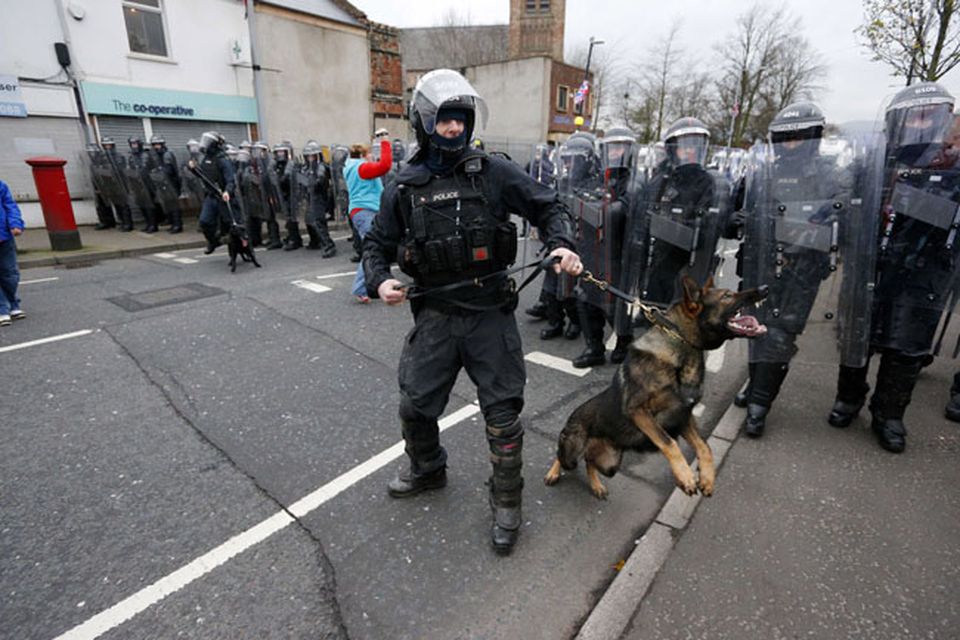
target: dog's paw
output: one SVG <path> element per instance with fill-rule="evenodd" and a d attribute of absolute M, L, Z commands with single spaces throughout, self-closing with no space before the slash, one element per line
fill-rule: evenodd
<path fill-rule="evenodd" d="M 714 481 L 713 477 L 707 478 L 701 476 L 698 481 L 698 486 L 701 493 L 705 496 L 711 496 L 713 492 L 714 488 Z"/>
<path fill-rule="evenodd" d="M 692 496 L 697 493 L 698 489 L 692 470 L 688 468 L 677 474 L 675 479 L 677 487 L 678 487 L 687 495 Z"/>
<path fill-rule="evenodd" d="M 601 500 L 606 500 L 609 494 L 608 490 L 602 483 L 598 482 L 590 486 L 591 493 Z"/>
<path fill-rule="evenodd" d="M 559 481 L 561 474 L 561 467 L 558 460 L 553 463 L 553 464 L 543 479 L 545 485 L 549 486 L 553 486 Z"/>

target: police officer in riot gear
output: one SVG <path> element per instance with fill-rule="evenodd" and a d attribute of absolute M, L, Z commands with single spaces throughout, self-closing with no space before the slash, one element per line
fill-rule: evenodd
<path fill-rule="evenodd" d="M 119 218 L 119 227 L 121 231 L 128 232 L 133 230 L 132 212 L 130 206 L 130 196 L 125 173 L 126 160 L 117 153 L 116 144 L 112 137 L 104 137 L 100 140 L 106 162 L 110 165 L 111 170 L 115 173 L 122 192 L 113 203 Z"/>
<path fill-rule="evenodd" d="M 874 304 L 870 340 L 871 351 L 881 353 L 875 388 L 870 401 L 871 427 L 882 448 L 898 454 L 905 449 L 907 432 L 903 418 L 925 358 L 931 353 L 936 330 L 957 281 L 960 259 L 957 232 L 960 225 L 960 178 L 955 170 L 945 168 L 941 161 L 944 142 L 953 122 L 954 97 L 939 84 L 924 81 L 901 90 L 887 107 L 885 119 L 886 167 Z M 864 405 L 869 386 L 867 382 L 868 364 L 861 367 L 840 367 L 836 402 L 827 420 L 834 427 L 847 427 Z"/>
<path fill-rule="evenodd" d="M 262 194 L 263 202 L 263 209 L 260 217 L 266 224 L 268 234 L 266 248 L 270 250 L 280 249 L 284 246 L 281 241 L 277 215 L 280 210 L 280 205 L 276 190 L 271 179 L 272 172 L 271 167 L 272 160 L 270 147 L 265 141 L 259 140 L 252 145 L 252 156 L 249 171 L 250 181 L 258 186 Z M 255 228 L 251 233 L 255 234 L 258 238 L 262 238 L 260 220 L 254 220 L 253 224 Z"/>
<path fill-rule="evenodd" d="M 150 141 L 152 152 L 148 154 L 148 171 L 155 190 L 156 197 L 170 224 L 169 233 L 174 234 L 182 232 L 182 214 L 178 199 L 182 187 L 177 163 L 174 154 L 166 147 L 164 137 L 157 135 L 152 135 Z"/>
<path fill-rule="evenodd" d="M 220 228 L 230 224 L 229 211 L 226 205 L 230 200 L 235 188 L 235 173 L 233 165 L 225 154 L 226 143 L 222 135 L 215 131 L 208 131 L 201 134 L 200 149 L 203 154 L 201 161 L 195 165 L 218 187 L 219 192 L 213 192 L 208 188 L 203 203 L 199 221 L 201 229 L 207 241 L 207 246 L 204 253 L 210 255 L 220 244 Z"/>
<path fill-rule="evenodd" d="M 326 217 L 333 206 L 332 199 L 328 196 L 331 192 L 329 171 L 322 158 L 322 149 L 317 141 L 309 141 L 303 149 L 303 163 L 299 169 L 298 182 L 302 187 L 301 192 L 305 202 L 305 224 L 310 239 L 307 249 L 320 249 L 322 258 L 329 258 L 336 255 L 336 246 L 329 233 Z"/>
<path fill-rule="evenodd" d="M 831 273 L 828 252 L 820 250 L 804 239 L 819 231 L 829 238 L 828 226 L 834 217 L 832 203 L 843 201 L 840 194 L 850 188 L 850 181 L 838 167 L 836 158 L 822 155 L 819 149 L 826 119 L 819 107 L 809 101 L 789 105 L 779 112 L 768 127 L 771 157 L 768 170 L 753 177 L 753 183 L 769 191 L 769 196 L 758 202 L 748 193 L 746 235 L 742 246 L 746 286 L 768 285 L 770 291 L 760 318 L 769 332 L 751 341 L 749 362 L 750 382 L 738 404 L 747 408 L 744 430 L 749 437 L 760 437 L 764 432 L 767 415 L 780 390 L 788 371 L 789 364 L 798 350 L 795 342 L 806 326 L 822 283 Z M 800 221 L 815 219 L 821 228 L 814 225 L 800 226 Z M 809 209 L 794 221 L 794 209 Z M 807 207 L 792 207 L 792 203 L 808 203 Z M 792 221 L 793 229 L 788 229 L 782 220 Z"/>
<path fill-rule="evenodd" d="M 398 256 L 401 269 L 413 279 L 415 296 L 410 301 L 416 325 L 405 341 L 399 371 L 401 397 L 399 413 L 410 467 L 387 485 L 390 496 L 400 498 L 445 486 L 447 453 L 439 442 L 438 420 L 446 405 L 459 370 L 465 367 L 476 388 L 485 422 L 493 469 L 490 485 L 490 504 L 493 514 L 492 543 L 497 553 L 509 553 L 518 539 L 521 516 L 523 424 L 519 416 L 523 405 L 524 361 L 515 319 L 516 294 L 504 271 L 515 260 L 517 235 L 510 211 L 532 220 L 562 270 L 575 275 L 583 269 L 573 248 L 568 216 L 554 191 L 534 182 L 512 163 L 468 147 L 476 124 L 486 118 L 486 104 L 463 77 L 449 69 L 438 69 L 423 76 L 415 88 L 410 107 L 410 119 L 420 145 L 417 153 L 382 195 L 381 208 L 365 238 L 363 260 L 368 292 L 392 306 L 405 301 L 408 290 L 390 274 L 390 265 Z"/>
<path fill-rule="evenodd" d="M 299 249 L 303 246 L 297 219 L 296 204 L 293 198 L 294 174 L 293 148 L 291 143 L 284 141 L 273 146 L 273 161 L 270 168 L 270 179 L 278 207 L 278 215 L 281 211 L 284 217 L 287 235 L 283 240 L 283 249 L 287 251 Z"/>
<path fill-rule="evenodd" d="M 608 130 L 600 143 L 600 156 L 603 185 L 601 200 L 592 207 L 596 213 L 583 216 L 579 225 L 578 250 L 585 265 L 596 277 L 617 284 L 621 278 L 622 252 L 625 241 L 627 215 L 630 205 L 627 190 L 631 177 L 636 138 L 630 130 L 624 127 L 615 127 Z M 608 322 L 614 327 L 617 307 L 621 304 L 617 298 L 591 287 L 582 290 L 577 305 L 586 348 L 582 354 L 573 360 L 573 367 L 584 368 L 605 364 L 604 325 Z M 612 363 L 620 363 L 625 359 L 632 337 L 631 327 L 625 322 L 617 329 L 617 341 L 610 358 Z M 588 250 L 583 243 L 590 245 Z"/>
<path fill-rule="evenodd" d="M 144 218 L 145 224 L 143 231 L 147 233 L 157 233 L 158 211 L 155 201 L 155 193 L 149 176 L 148 157 L 144 149 L 142 140 L 137 136 L 132 136 L 127 139 L 130 150 L 127 159 L 127 174 L 128 180 L 137 182 L 130 187 L 137 187 L 131 189 L 132 205 L 139 209 Z"/>

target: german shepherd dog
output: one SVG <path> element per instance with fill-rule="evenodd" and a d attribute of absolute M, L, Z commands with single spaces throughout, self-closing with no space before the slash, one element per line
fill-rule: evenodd
<path fill-rule="evenodd" d="M 656 324 L 632 342 L 626 360 L 620 365 L 609 387 L 574 410 L 559 436 L 557 457 L 543 481 L 550 486 L 559 480 L 562 470 L 575 470 L 579 457 L 584 457 L 590 489 L 597 498 L 605 499 L 609 492 L 598 476 L 614 477 L 620 466 L 624 449 L 648 451 L 655 447 L 666 456 L 678 486 L 689 496 L 699 491 L 708 497 L 713 492 L 715 473 L 711 450 L 699 433 L 692 409 L 700 401 L 704 376 L 704 352 L 720 347 L 726 340 L 738 337 L 755 337 L 767 331 L 754 317 L 741 313 L 742 308 L 761 302 L 767 295 L 766 287 L 737 292 L 714 287 L 711 277 L 702 288 L 690 277 L 681 278 L 682 298 L 667 309 Z M 680 435 L 694 448 L 699 465 L 698 481 L 675 440 Z"/>
<path fill-rule="evenodd" d="M 233 224 L 230 228 L 228 239 L 228 244 L 229 262 L 231 273 L 235 272 L 237 263 L 237 257 L 240 256 L 243 262 L 252 262 L 256 268 L 262 267 L 257 261 L 254 254 L 254 249 L 249 241 L 245 225 Z"/>

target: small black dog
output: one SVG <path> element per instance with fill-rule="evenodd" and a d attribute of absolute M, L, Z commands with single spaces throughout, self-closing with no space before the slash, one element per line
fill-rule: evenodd
<path fill-rule="evenodd" d="M 249 241 L 246 229 L 243 225 L 235 224 L 231 226 L 228 238 L 229 263 L 231 272 L 235 272 L 237 263 L 237 257 L 240 256 L 243 262 L 252 262 L 256 268 L 262 267 L 255 258 L 253 246 Z"/>

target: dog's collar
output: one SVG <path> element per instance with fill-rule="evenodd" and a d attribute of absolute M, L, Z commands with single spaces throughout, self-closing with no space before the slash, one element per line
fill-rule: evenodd
<path fill-rule="evenodd" d="M 674 323 L 664 317 L 663 313 L 652 307 L 647 308 L 651 310 L 644 309 L 644 314 L 647 320 L 655 327 L 663 332 L 669 337 L 686 344 L 696 349 L 701 348 L 682 335 Z"/>

